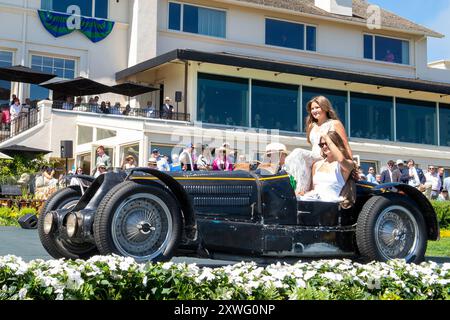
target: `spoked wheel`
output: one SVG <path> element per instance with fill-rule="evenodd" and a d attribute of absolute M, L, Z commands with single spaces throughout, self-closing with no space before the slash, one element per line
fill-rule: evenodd
<path fill-rule="evenodd" d="M 75 207 L 81 196 L 80 190 L 71 188 L 66 188 L 56 192 L 50 196 L 42 210 L 38 222 L 38 232 L 42 244 L 48 253 L 53 257 L 57 259 L 63 258 L 74 259 L 87 259 L 99 253 L 95 245 L 91 243 L 79 243 L 74 241 L 63 239 L 59 234 L 59 230 L 52 230 L 48 235 L 45 231 L 44 223 L 47 213 L 60 209 L 71 209 Z"/>
<path fill-rule="evenodd" d="M 94 225 L 94 234 L 97 245 L 102 254 L 109 254 L 114 253 L 124 256 L 129 256 L 140 262 L 149 261 L 161 261 L 170 259 L 181 237 L 181 215 L 177 202 L 169 192 L 160 187 L 142 185 L 131 182 L 126 182 L 115 187 L 107 194 L 100 204 L 96 214 Z"/>
<path fill-rule="evenodd" d="M 419 263 L 423 261 L 426 249 L 427 237 L 424 218 L 414 205 L 406 197 L 397 195 L 391 195 L 389 196 L 375 196 L 367 201 L 362 210 L 358 219 L 356 234 L 358 248 L 364 259 L 367 260 L 386 261 L 394 259 L 403 259 L 408 262 Z"/>

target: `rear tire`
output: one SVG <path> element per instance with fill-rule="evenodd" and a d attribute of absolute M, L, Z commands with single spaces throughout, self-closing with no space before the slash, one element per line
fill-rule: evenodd
<path fill-rule="evenodd" d="M 94 223 L 94 236 L 101 255 L 115 254 L 132 257 L 139 262 L 153 261 L 152 262 L 169 260 L 173 255 L 181 239 L 182 225 L 181 213 L 176 199 L 166 190 L 162 187 L 143 185 L 132 182 L 124 182 L 112 189 L 101 202 L 97 210 Z"/>
<path fill-rule="evenodd" d="M 379 261 L 384 262 L 394 259 L 403 259 L 410 263 L 419 263 L 424 261 L 427 243 L 427 236 L 425 220 L 420 212 L 416 207 L 416 204 L 405 196 L 394 194 L 379 196 L 374 196 L 366 202 L 358 218 L 356 230 L 356 238 L 358 249 L 364 261 Z"/>
<path fill-rule="evenodd" d="M 96 246 L 90 243 L 78 243 L 68 240 L 62 239 L 59 235 L 59 231 L 54 231 L 47 235 L 44 231 L 44 218 L 46 213 L 60 209 L 69 209 L 74 207 L 77 203 L 81 196 L 80 190 L 71 188 L 66 188 L 59 190 L 51 195 L 46 202 L 40 213 L 40 218 L 38 221 L 38 232 L 42 244 L 48 253 L 53 257 L 57 259 L 63 258 L 72 259 L 87 259 L 99 253 Z"/>

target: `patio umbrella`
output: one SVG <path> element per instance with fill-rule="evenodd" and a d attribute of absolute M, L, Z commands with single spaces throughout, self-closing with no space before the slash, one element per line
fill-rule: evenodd
<path fill-rule="evenodd" d="M 0 149 L 0 153 L 1 151 L 9 156 L 20 155 L 28 157 L 33 158 L 40 154 L 47 154 L 52 152 L 52 151 L 35 148 L 19 145 L 13 145 L 5 147 L 4 147 Z"/>
<path fill-rule="evenodd" d="M 100 83 L 93 80 L 81 77 L 79 77 L 74 79 L 43 83 L 39 86 L 52 90 L 65 95 L 72 96 L 78 96 L 93 95 L 111 92 L 111 87 Z"/>
<path fill-rule="evenodd" d="M 19 65 L 15 66 L 5 67 L 0 67 L 0 80 L 4 80 L 8 81 L 33 84 L 38 84 L 49 80 L 57 76 L 56 75 L 34 70 L 30 68 Z"/>
<path fill-rule="evenodd" d="M 0 152 L 0 159 L 12 160 L 13 158 L 5 154 Z"/>
<path fill-rule="evenodd" d="M 110 87 L 114 90 L 110 92 L 123 95 L 130 97 L 133 97 L 139 95 L 159 90 L 159 89 L 155 88 L 145 85 L 129 82 L 126 82 L 121 84 L 120 84 Z"/>

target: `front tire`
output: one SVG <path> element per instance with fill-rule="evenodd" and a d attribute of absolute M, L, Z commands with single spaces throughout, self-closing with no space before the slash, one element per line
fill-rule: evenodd
<path fill-rule="evenodd" d="M 374 196 L 367 201 L 362 210 L 358 218 L 356 230 L 356 240 L 359 251 L 364 261 L 379 261 L 384 262 L 394 259 L 403 259 L 410 263 L 421 263 L 424 259 L 427 243 L 427 236 L 425 220 L 415 204 L 405 196 L 394 194 L 379 196 Z"/>
<path fill-rule="evenodd" d="M 40 217 L 38 220 L 38 233 L 42 244 L 49 254 L 56 259 L 64 258 L 71 259 L 87 259 L 99 253 L 96 246 L 90 243 L 78 243 L 73 241 L 62 239 L 59 235 L 59 231 L 54 231 L 49 234 L 44 233 L 44 217 L 48 212 L 60 209 L 70 209 L 76 206 L 77 203 L 81 196 L 81 192 L 79 189 L 71 188 L 66 188 L 59 190 L 51 195 L 46 202 L 40 213 Z"/>
<path fill-rule="evenodd" d="M 162 187 L 143 185 L 132 182 L 125 182 L 113 188 L 102 200 L 97 210 L 94 225 L 94 237 L 101 254 L 105 255 L 114 254 L 131 257 L 140 262 L 152 261 L 152 262 L 169 260 L 178 246 L 181 237 L 182 225 L 181 213 L 176 200 L 169 192 Z"/>

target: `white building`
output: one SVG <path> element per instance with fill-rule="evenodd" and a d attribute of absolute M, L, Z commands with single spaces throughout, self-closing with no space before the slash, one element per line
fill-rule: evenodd
<path fill-rule="evenodd" d="M 0 64 L 20 64 L 53 72 L 64 78 L 83 76 L 107 84 L 129 81 L 147 84 L 161 90 L 131 100 L 132 107 L 143 108 L 149 100 L 158 108 L 167 95 L 174 100 L 178 91 L 182 99 L 175 105 L 176 119 L 143 118 L 141 113 L 135 112 L 127 116 L 52 109 L 49 101 L 40 103 L 40 124 L 0 143 L 0 148 L 16 144 L 52 150 L 51 157 L 60 157 L 60 140 L 74 140 L 75 162 L 91 170 L 96 146 L 104 145 L 113 157 L 114 165 L 119 167 L 124 156 L 130 153 L 138 157 L 140 165 L 146 165 L 151 149 L 157 147 L 167 154 L 174 146 L 193 141 L 217 145 L 224 140 L 249 157 L 254 157 L 257 151 L 252 144 L 265 145 L 267 130 L 279 130 L 278 139 L 292 149 L 296 147 L 310 148 L 304 134 L 305 105 L 315 95 L 324 95 L 330 98 L 347 130 L 353 151 L 365 166 L 374 165 L 379 169 L 390 159 L 414 159 L 423 168 L 430 164 L 450 168 L 450 71 L 427 63 L 427 39 L 431 37 L 442 38 L 440 34 L 360 0 L 286 0 L 282 1 L 242 0 L 92 0 L 92 4 L 81 6 L 81 15 L 105 18 L 115 23 L 111 33 L 95 44 L 78 30 L 57 38 L 50 33 L 54 28 L 49 15 L 47 29 L 39 17 L 40 9 L 66 12 L 68 5 L 79 5 L 90 1 L 0 0 Z M 41 99 L 53 98 L 51 92 L 35 86 L 0 84 L 23 98 Z M 126 98 L 115 95 L 100 95 L 100 99 L 126 103 Z M 9 101 L 8 94 L 1 99 Z"/>

